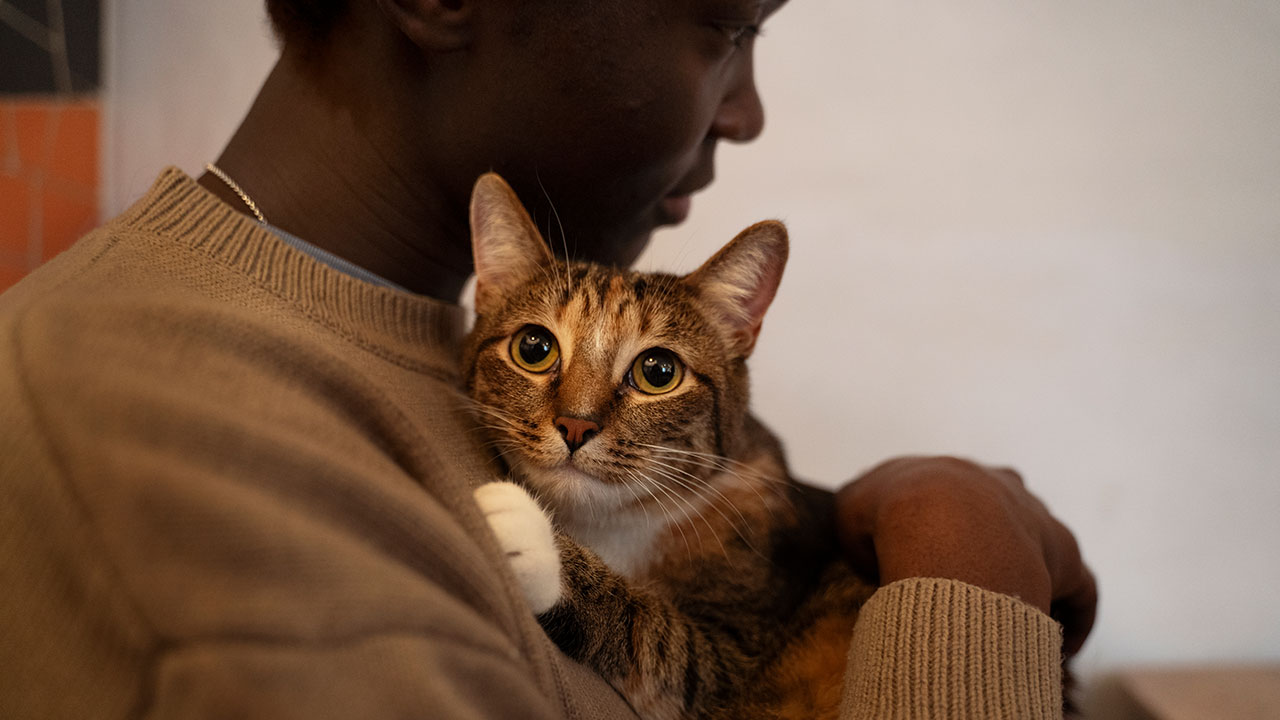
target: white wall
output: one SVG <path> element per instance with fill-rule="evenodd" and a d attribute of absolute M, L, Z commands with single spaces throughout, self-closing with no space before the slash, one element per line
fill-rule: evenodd
<path fill-rule="evenodd" d="M 149 188 L 161 169 L 174 164 L 191 173 L 201 172 L 204 164 L 214 160 L 238 124 L 276 56 L 262 0 L 179 0 L 105 0 L 103 10 L 104 41 L 103 146 L 102 207 L 108 216 L 122 210 Z"/>
<path fill-rule="evenodd" d="M 948 452 L 1014 465 L 1077 533 L 1102 585 L 1101 617 L 1080 664 L 1086 678 L 1132 663 L 1280 658 L 1280 406 L 1280 7 L 1268 0 L 1080 0 L 1064 3 L 795 0 L 770 24 L 757 52 L 770 126 L 758 144 L 722 151 L 717 184 L 697 201 L 692 222 L 662 234 L 640 266 L 690 269 L 744 225 L 765 216 L 783 217 L 793 232 L 792 260 L 753 363 L 758 411 L 783 435 L 798 473 L 830 486 L 895 453 Z M 273 57 L 257 0 L 175 4 L 157 0 L 109 3 L 107 207 L 116 210 L 145 189 L 160 166 L 174 162 L 193 172 L 217 154 Z"/>
<path fill-rule="evenodd" d="M 1089 0 L 1067 3 L 930 3 L 795 1 L 775 19 L 758 51 L 769 129 L 757 145 L 723 153 L 719 183 L 696 208 L 695 221 L 664 236 L 645 260 L 690 267 L 749 221 L 776 214 L 790 222 L 793 256 L 753 365 L 758 410 L 784 437 L 797 471 L 832 484 L 893 453 L 950 452 L 1013 465 L 1077 533 L 1102 585 L 1101 616 L 1080 667 L 1088 675 L 1131 663 L 1280 657 L 1280 201 L 1280 6 L 1267 1 Z"/>

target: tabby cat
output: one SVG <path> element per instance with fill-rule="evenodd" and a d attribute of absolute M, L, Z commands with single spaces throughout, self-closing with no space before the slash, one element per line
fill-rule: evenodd
<path fill-rule="evenodd" d="M 484 433 L 517 483 L 492 483 L 475 493 L 544 629 L 565 652 L 605 676 L 643 718 L 836 717 L 848 646 L 858 609 L 875 589 L 838 561 L 831 496 L 790 480 L 778 441 L 748 413 L 747 360 L 779 283 L 788 250 L 785 228 L 775 221 L 754 224 L 687 277 L 639 273 L 555 260 L 516 196 L 496 174 L 478 180 L 471 204 L 477 320 L 463 353 L 464 378 Z"/>

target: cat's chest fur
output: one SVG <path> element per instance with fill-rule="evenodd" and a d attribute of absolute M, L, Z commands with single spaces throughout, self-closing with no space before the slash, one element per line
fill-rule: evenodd
<path fill-rule="evenodd" d="M 564 530 L 580 543 L 590 548 L 615 572 L 632 579 L 638 579 L 646 575 L 654 563 L 661 539 L 666 531 L 665 524 L 636 513 L 616 513 L 607 522 L 591 521 L 561 523 Z"/>

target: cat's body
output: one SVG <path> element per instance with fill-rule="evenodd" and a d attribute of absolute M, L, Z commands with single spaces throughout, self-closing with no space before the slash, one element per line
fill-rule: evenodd
<path fill-rule="evenodd" d="M 645 718 L 712 717 L 835 717 L 856 612 L 875 588 L 854 576 L 838 558 L 830 494 L 791 481 L 777 440 L 747 412 L 746 360 L 780 276 L 786 253 L 785 231 L 776 222 L 752 226 L 690 277 L 641 273 L 553 261 L 513 194 L 494 176 L 478 183 L 472 212 L 477 270 L 477 322 L 464 354 L 465 379 L 487 437 L 519 485 L 495 484 L 476 492 L 542 625 L 564 651 L 604 675 Z"/>

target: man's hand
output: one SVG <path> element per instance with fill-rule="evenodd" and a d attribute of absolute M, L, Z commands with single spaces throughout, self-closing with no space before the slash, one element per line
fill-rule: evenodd
<path fill-rule="evenodd" d="M 1098 595 L 1094 577 L 1084 565 L 1074 536 L 1024 487 L 1021 477 L 1012 470 L 991 468 L 952 458 L 902 458 L 883 463 L 837 492 L 838 530 L 847 555 L 857 568 L 878 577 L 881 585 L 914 576 L 953 579 L 1019 598 L 1051 615 L 1064 626 L 1064 652 L 1068 657 L 1079 650 L 1093 625 Z"/>

